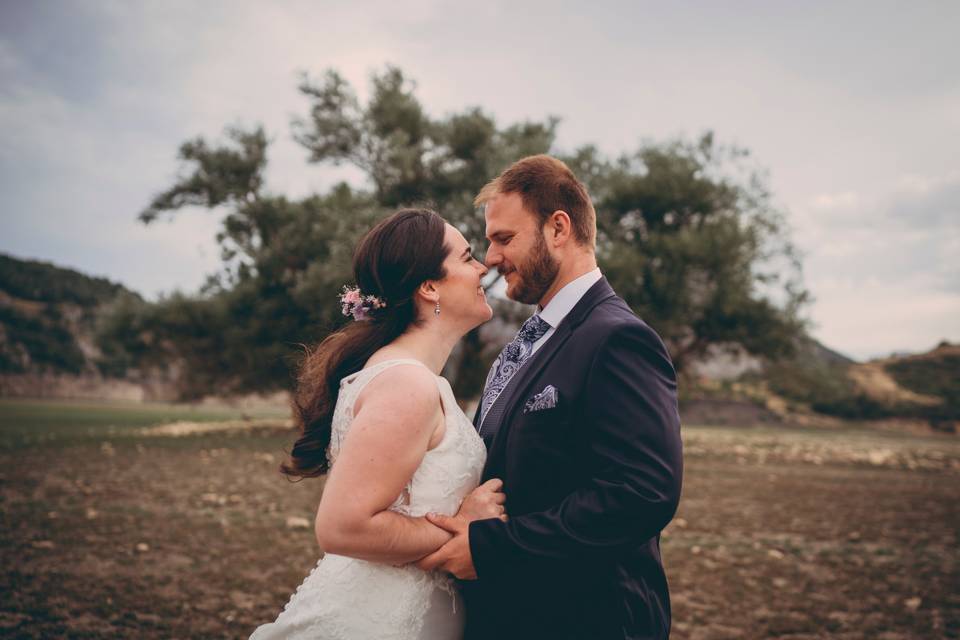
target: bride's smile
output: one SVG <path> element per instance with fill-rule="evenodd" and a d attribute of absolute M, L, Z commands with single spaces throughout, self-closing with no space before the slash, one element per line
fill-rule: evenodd
<path fill-rule="evenodd" d="M 471 246 L 459 231 L 451 225 L 447 224 L 445 230 L 445 244 L 452 248 L 443 265 L 447 275 L 436 284 L 440 313 L 434 315 L 446 325 L 461 332 L 465 332 L 490 319 L 493 312 L 487 301 L 481 281 L 489 270 L 474 257 Z"/>

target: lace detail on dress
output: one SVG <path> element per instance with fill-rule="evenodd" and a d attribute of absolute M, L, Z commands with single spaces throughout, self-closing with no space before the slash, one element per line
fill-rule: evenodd
<path fill-rule="evenodd" d="M 250 640 L 274 638 L 328 638 L 336 640 L 351 640 L 355 638 L 382 638 L 396 640 L 454 639 L 461 636 L 463 615 L 455 585 L 449 576 L 436 572 L 426 573 L 411 565 L 395 567 L 331 554 L 327 554 L 297 589 L 276 621 L 258 628 Z M 413 517 L 433 512 L 454 515 L 466 495 L 478 485 L 486 455 L 483 442 L 457 404 L 451 388 L 445 378 L 436 376 L 445 418 L 445 433 L 439 444 L 425 453 L 424 459 L 389 510 Z M 333 417 L 331 439 L 328 455 L 332 467 L 348 434 L 353 418 L 353 406 L 362 389 L 380 372 L 394 365 L 409 364 L 424 365 L 415 359 L 384 361 L 343 378 Z"/>

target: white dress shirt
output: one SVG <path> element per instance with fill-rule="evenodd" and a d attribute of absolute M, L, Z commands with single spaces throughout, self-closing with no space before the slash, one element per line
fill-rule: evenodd
<path fill-rule="evenodd" d="M 537 351 L 553 334 L 560 323 L 593 285 L 603 277 L 599 267 L 571 281 L 559 291 L 555 295 L 546 306 L 538 312 L 541 318 L 549 324 L 551 328 L 533 344 L 531 355 Z"/>

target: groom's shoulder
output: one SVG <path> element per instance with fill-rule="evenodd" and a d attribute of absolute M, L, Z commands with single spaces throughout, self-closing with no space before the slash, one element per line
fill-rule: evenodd
<path fill-rule="evenodd" d="M 584 324 L 588 325 L 593 330 L 605 333 L 633 329 L 637 330 L 642 329 L 652 330 L 629 306 L 623 299 L 618 296 L 614 295 L 597 304 L 586 318 Z"/>
<path fill-rule="evenodd" d="M 631 342 L 636 341 L 658 345 L 662 345 L 662 340 L 655 330 L 636 314 L 623 299 L 618 296 L 612 296 L 596 306 L 585 320 L 584 324 L 597 341 L 601 343 L 608 343 L 615 338 L 624 338 Z"/>

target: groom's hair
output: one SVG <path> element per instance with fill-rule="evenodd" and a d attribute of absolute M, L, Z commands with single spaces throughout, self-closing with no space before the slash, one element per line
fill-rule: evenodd
<path fill-rule="evenodd" d="M 557 210 L 564 210 L 571 219 L 573 238 L 582 246 L 594 248 L 596 240 L 596 213 L 584 184 L 580 182 L 566 164 L 560 160 L 544 154 L 525 157 L 517 161 L 481 189 L 474 202 L 475 206 L 481 207 L 498 194 L 519 194 L 525 208 L 536 215 L 541 225 Z"/>

